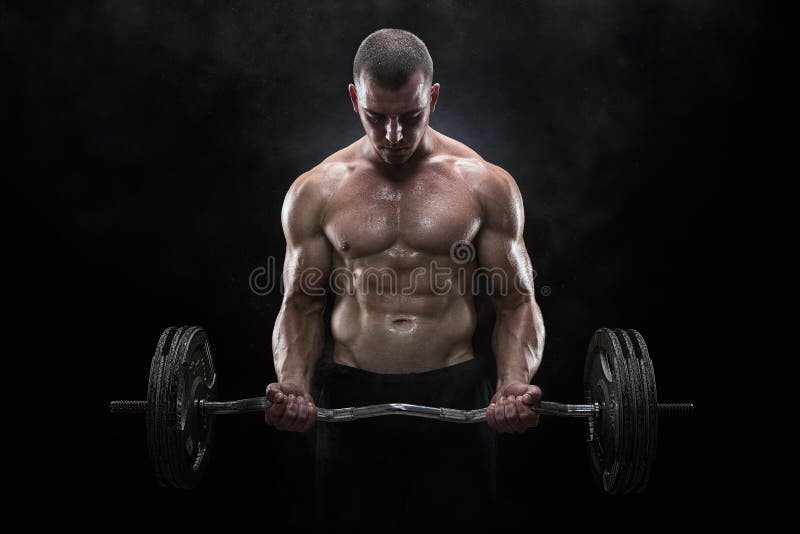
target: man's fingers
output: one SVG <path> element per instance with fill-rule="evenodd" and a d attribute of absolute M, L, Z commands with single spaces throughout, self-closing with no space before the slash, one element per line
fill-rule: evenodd
<path fill-rule="evenodd" d="M 305 399 L 301 398 L 296 398 L 295 401 L 298 407 L 298 415 L 294 425 L 291 430 L 297 432 L 303 431 L 307 423 L 308 415 L 308 403 Z"/>
<path fill-rule="evenodd" d="M 266 398 L 272 405 L 265 410 L 265 422 L 279 430 L 299 432 L 306 431 L 313 427 L 317 419 L 317 411 L 312 398 L 309 394 L 299 391 L 297 387 L 291 384 L 271 383 L 266 387 Z"/>
<path fill-rule="evenodd" d="M 286 396 L 276 387 L 269 386 L 266 391 L 266 396 L 269 401 L 274 404 L 278 404 L 283 402 Z"/>
<path fill-rule="evenodd" d="M 282 429 L 291 430 L 294 426 L 296 422 L 298 414 L 298 406 L 294 395 L 290 394 L 286 399 L 286 408 L 283 416 L 281 422 Z"/>
<path fill-rule="evenodd" d="M 521 411 L 521 419 L 526 428 L 529 428 L 538 426 L 540 415 L 527 407 L 542 400 L 543 394 L 541 389 L 539 386 L 529 385 L 526 392 L 522 395 L 520 399 L 522 407 L 524 407 L 524 411 Z"/>
<path fill-rule="evenodd" d="M 278 404 L 274 404 L 269 408 L 265 409 L 265 420 L 267 424 L 273 425 L 280 430 L 281 420 L 285 412 L 286 407 L 286 403 L 280 403 Z"/>
<path fill-rule="evenodd" d="M 518 408 L 518 403 L 513 396 L 508 396 L 505 408 L 505 414 L 508 425 L 511 432 L 518 432 L 524 428 L 520 419 L 520 412 Z"/>
<path fill-rule="evenodd" d="M 495 406 L 496 406 L 494 402 L 490 402 L 489 406 L 487 407 L 486 414 L 486 420 L 488 425 L 493 429 L 497 430 L 497 425 L 495 415 Z"/>
<path fill-rule="evenodd" d="M 541 401 L 543 395 L 542 391 L 539 387 L 534 385 L 530 385 L 527 390 L 523 396 L 524 398 L 523 403 L 530 404 Z"/>
<path fill-rule="evenodd" d="M 497 406 L 496 402 L 490 402 L 490 404 L 487 408 L 487 424 L 496 431 L 500 430 L 498 425 L 496 413 L 497 413 Z"/>
<path fill-rule="evenodd" d="M 527 428 L 538 425 L 538 414 L 532 411 L 523 401 L 524 394 L 517 396 L 513 396 L 501 397 L 493 408 L 491 405 L 487 409 L 487 422 L 499 432 L 512 433 L 523 433 Z"/>
<path fill-rule="evenodd" d="M 497 423 L 497 430 L 500 432 L 512 432 L 508 425 L 508 421 L 506 421 L 506 397 L 500 397 L 494 410 L 494 416 Z"/>
<path fill-rule="evenodd" d="M 505 397 L 501 397 L 498 402 L 495 408 L 495 414 L 497 425 L 498 431 L 507 433 L 512 432 L 512 430 L 507 420 L 506 413 L 506 406 L 507 402 Z"/>
<path fill-rule="evenodd" d="M 542 391 L 538 386 L 527 384 L 517 383 L 508 386 L 499 391 L 496 403 L 493 410 L 487 409 L 487 422 L 499 432 L 512 432 L 523 433 L 527 428 L 538 426 L 539 415 L 531 410 L 530 406 L 540 401 L 542 397 Z"/>

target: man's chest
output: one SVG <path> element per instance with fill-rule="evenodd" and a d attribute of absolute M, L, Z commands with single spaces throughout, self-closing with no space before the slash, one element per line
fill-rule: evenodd
<path fill-rule="evenodd" d="M 398 246 L 417 252 L 434 255 L 447 255 L 455 242 L 473 239 L 479 230 L 481 222 L 481 208 L 477 197 L 463 180 L 435 173 L 408 178 L 399 183 L 371 176 L 355 177 L 333 195 L 328 204 L 325 219 L 325 233 L 332 244 L 344 257 L 357 258 L 380 253 Z"/>

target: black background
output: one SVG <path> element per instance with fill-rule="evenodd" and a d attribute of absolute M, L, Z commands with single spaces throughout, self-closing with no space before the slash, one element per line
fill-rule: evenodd
<path fill-rule="evenodd" d="M 736 264 L 728 206 L 736 181 L 752 167 L 750 134 L 764 80 L 771 71 L 763 52 L 776 44 L 756 6 L 732 2 L 256 2 L 61 2 L 42 9 L 3 5 L 0 20 L 10 91 L 5 114 L 22 120 L 7 151 L 9 194 L 3 214 L 15 258 L 6 291 L 15 306 L 13 326 L 26 341 L 25 361 L 55 384 L 47 391 L 70 400 L 69 408 L 49 409 L 43 423 L 47 437 L 21 444 L 41 454 L 24 483 L 52 502 L 76 503 L 76 514 L 109 508 L 214 518 L 234 511 L 237 497 L 245 503 L 235 516 L 302 526 L 310 519 L 302 505 L 311 498 L 311 440 L 267 429 L 258 415 L 220 417 L 213 458 L 204 486 L 189 495 L 157 488 L 149 468 L 142 419 L 108 415 L 108 400 L 144 397 L 151 353 L 164 326 L 202 324 L 211 335 L 223 399 L 257 396 L 274 377 L 269 342 L 281 295 L 251 293 L 247 277 L 272 256 L 280 267 L 284 248 L 278 210 L 292 179 L 364 133 L 346 98 L 353 55 L 362 38 L 379 27 L 400 27 L 417 33 L 429 47 L 442 94 L 431 124 L 510 172 L 521 186 L 526 210 L 525 239 L 537 272 L 538 296 L 548 331 L 544 361 L 536 380 L 550 400 L 580 401 L 584 351 L 593 329 L 602 326 L 636 328 L 645 335 L 655 362 L 661 400 L 693 400 L 699 408 L 692 420 L 663 420 L 656 470 L 647 494 L 623 499 L 604 498 L 595 491 L 586 463 L 582 423 L 550 418 L 523 436 L 500 436 L 501 495 L 514 525 L 555 517 L 566 527 L 597 517 L 670 519 L 705 512 L 708 497 L 723 492 L 734 478 L 727 463 L 728 436 L 711 410 L 723 357 L 716 338 L 728 329 Z M 485 346 L 492 324 L 492 310 L 482 305 L 477 347 Z M 564 503 L 574 503 L 587 513 L 570 513 Z"/>

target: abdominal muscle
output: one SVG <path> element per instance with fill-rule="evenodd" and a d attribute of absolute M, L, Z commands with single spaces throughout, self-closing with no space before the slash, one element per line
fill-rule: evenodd
<path fill-rule="evenodd" d="M 378 373 L 415 373 L 428 371 L 464 362 L 473 358 L 472 336 L 475 329 L 476 317 L 472 295 L 451 294 L 437 295 L 428 293 L 420 295 L 384 297 L 377 295 L 337 295 L 332 316 L 332 333 L 334 341 L 334 362 Z"/>

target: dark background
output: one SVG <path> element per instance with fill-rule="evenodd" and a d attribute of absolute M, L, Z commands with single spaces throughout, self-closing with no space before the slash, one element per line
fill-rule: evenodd
<path fill-rule="evenodd" d="M 518 524 L 554 517 L 567 527 L 594 517 L 675 519 L 677 514 L 706 513 L 707 498 L 723 493 L 733 477 L 727 462 L 730 437 L 711 409 L 721 377 L 719 367 L 729 358 L 717 338 L 733 328 L 737 261 L 729 207 L 736 182 L 754 167 L 752 132 L 764 95 L 760 82 L 774 72 L 766 52 L 779 45 L 756 6 L 740 2 L 265 2 L 59 2 L 40 10 L 29 5 L 0 7 L 3 55 L 8 75 L 5 116 L 21 120 L 7 149 L 9 194 L 3 214 L 14 259 L 6 293 L 15 307 L 11 325 L 25 342 L 25 360 L 70 407 L 48 408 L 45 437 L 21 442 L 40 456 L 24 483 L 47 500 L 74 503 L 77 513 L 95 507 L 214 517 L 217 511 L 302 526 L 309 519 L 301 504 L 311 498 L 311 441 L 304 436 L 277 433 L 255 415 L 220 417 L 213 458 L 204 486 L 189 495 L 157 488 L 149 468 L 142 419 L 109 416 L 108 400 L 144 397 L 151 354 L 163 327 L 195 323 L 209 330 L 224 399 L 258 396 L 274 377 L 269 342 L 281 295 L 258 296 L 249 290 L 248 275 L 273 256 L 281 266 L 284 247 L 278 212 L 291 180 L 363 133 L 346 97 L 353 56 L 362 38 L 379 27 L 400 27 L 417 33 L 429 46 L 442 95 L 431 125 L 509 171 L 519 183 L 526 207 L 526 242 L 537 272 L 538 296 L 548 331 L 544 361 L 536 380 L 548 399 L 574 403 L 582 399 L 582 366 L 589 335 L 599 326 L 635 328 L 643 333 L 653 354 L 661 400 L 693 400 L 699 409 L 692 420 L 662 420 L 659 455 L 648 493 L 620 500 L 601 497 L 591 484 L 580 422 L 550 418 L 523 436 L 500 436 L 501 494 Z M 494 316 L 483 302 L 477 344 L 486 344 Z M 574 503 L 586 513 L 570 513 L 564 503 Z M 31 388 L 30 377 L 14 385 Z"/>

